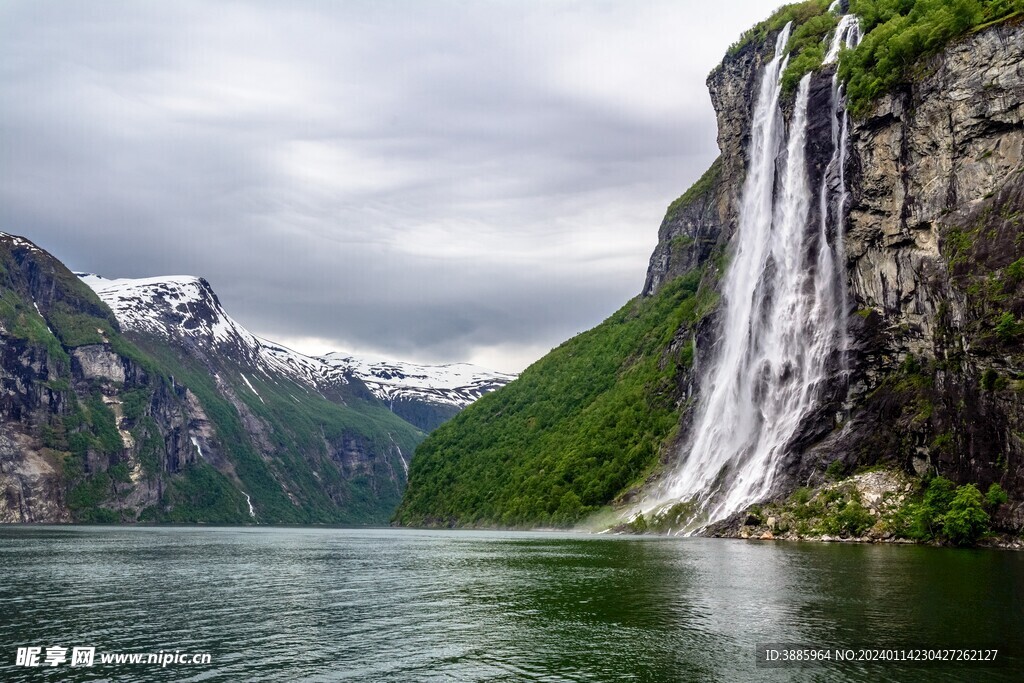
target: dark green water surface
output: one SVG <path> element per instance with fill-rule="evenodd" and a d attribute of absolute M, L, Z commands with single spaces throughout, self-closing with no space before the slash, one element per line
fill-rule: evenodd
<path fill-rule="evenodd" d="M 340 529 L 0 527 L 0 680 L 377 681 L 801 681 L 1024 680 L 1024 553 L 981 550 L 510 533 Z M 847 648 L 999 648 L 998 666 L 831 663 L 822 667 L 769 669 L 755 666 L 755 644 L 771 642 Z M 46 669 L 14 666 L 18 646 L 96 646 L 95 666 L 71 668 L 67 663 Z M 210 653 L 209 665 L 100 664 L 100 654 L 161 652 Z"/>

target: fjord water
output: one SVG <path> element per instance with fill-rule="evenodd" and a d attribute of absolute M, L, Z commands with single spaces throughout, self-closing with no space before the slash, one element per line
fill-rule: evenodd
<path fill-rule="evenodd" d="M 237 681 L 476 681 L 1015 680 L 1024 661 L 1024 555 L 1010 552 L 909 547 L 515 533 L 313 529 L 197 528 L 8 527 L 0 529 L 0 680 Z M 999 646 L 1006 665 L 999 668 L 874 665 L 794 669 L 755 669 L 755 643 L 788 642 L 843 646 Z M 18 645 L 97 646 L 97 652 L 209 652 L 213 663 L 193 666 L 97 665 L 92 669 L 19 669 L 13 665 Z"/>

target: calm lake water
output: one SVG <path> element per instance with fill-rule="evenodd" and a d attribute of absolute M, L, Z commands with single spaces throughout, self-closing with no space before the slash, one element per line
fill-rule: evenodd
<path fill-rule="evenodd" d="M 1022 680 L 1024 645 L 1024 553 L 903 547 L 505 533 L 343 529 L 0 527 L 0 680 L 379 681 L 464 681 Z M 998 647 L 1002 667 L 833 664 L 817 668 L 755 668 L 755 643 L 782 642 L 848 647 Z M 54 646 L 96 646 L 94 667 L 16 667 L 17 647 Z M 208 665 L 101 664 L 100 654 L 177 652 L 210 654 Z"/>

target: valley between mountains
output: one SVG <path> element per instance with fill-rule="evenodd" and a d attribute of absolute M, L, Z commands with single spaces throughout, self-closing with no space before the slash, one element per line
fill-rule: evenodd
<path fill-rule="evenodd" d="M 0 406 L 0 520 L 7 522 L 149 522 L 386 524 L 405 489 L 410 458 L 426 433 L 479 397 L 511 381 L 514 377 L 465 364 L 430 366 L 363 358 L 339 353 L 313 358 L 253 335 L 229 316 L 206 279 L 185 276 L 113 281 L 93 274 L 77 274 L 23 237 L 0 235 L 3 294 L 0 306 L 4 393 Z"/>
<path fill-rule="evenodd" d="M 597 326 L 562 343 L 516 377 L 466 365 L 426 366 L 335 353 L 313 358 L 255 336 L 228 316 L 207 280 L 190 276 L 124 280 L 74 273 L 23 236 L 0 235 L 0 522 L 384 523 L 445 528 L 574 528 L 645 533 L 1022 546 L 1024 506 L 1024 0 L 808 0 L 784 6 L 740 36 L 706 80 L 717 120 L 719 157 L 665 212 L 642 291 Z"/>

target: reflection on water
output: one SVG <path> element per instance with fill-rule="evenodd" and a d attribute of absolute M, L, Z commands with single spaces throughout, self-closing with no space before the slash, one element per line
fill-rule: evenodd
<path fill-rule="evenodd" d="M 0 530 L 0 680 L 64 680 L 87 671 L 92 679 L 225 681 L 254 680 L 686 681 L 693 680 L 1016 680 L 1024 658 L 1024 554 L 995 551 L 962 551 L 909 547 L 768 543 L 699 539 L 617 538 L 545 534 L 315 529 L 11 527 Z M 755 669 L 756 642 L 793 642 L 840 646 L 999 646 L 1010 665 L 999 668 L 848 666 L 813 669 Z M 98 652 L 210 652 L 213 662 L 205 666 L 97 665 L 91 669 L 19 669 L 13 665 L 18 645 L 95 645 Z"/>

